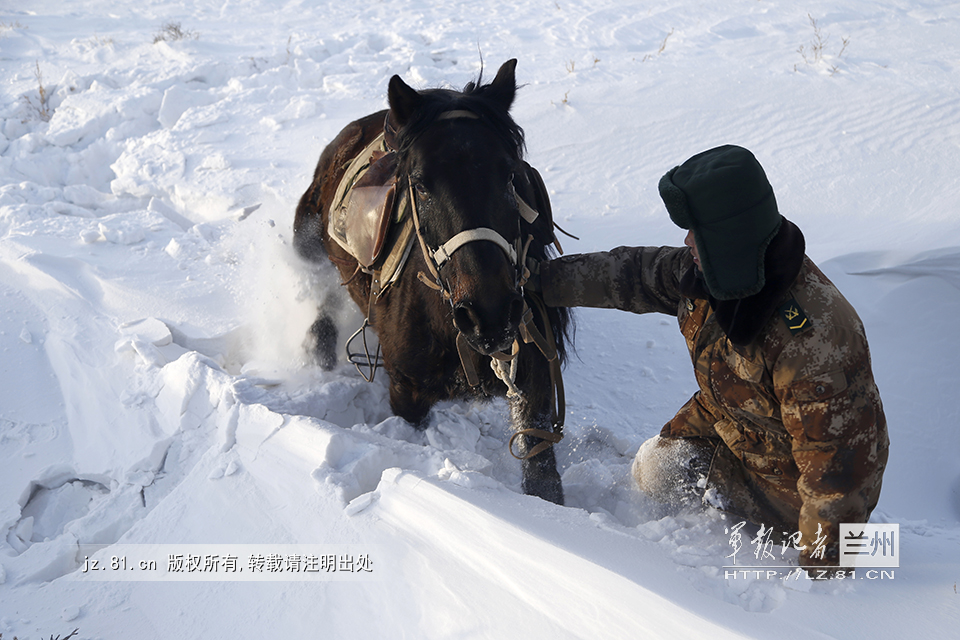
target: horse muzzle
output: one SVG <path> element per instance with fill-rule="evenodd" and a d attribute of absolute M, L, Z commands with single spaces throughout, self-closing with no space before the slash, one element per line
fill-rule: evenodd
<path fill-rule="evenodd" d="M 518 293 L 512 293 L 504 301 L 486 302 L 479 300 L 467 300 L 456 303 L 453 308 L 453 322 L 458 331 L 462 334 L 473 349 L 483 355 L 489 355 L 509 349 L 517 336 L 524 309 L 523 297 Z"/>

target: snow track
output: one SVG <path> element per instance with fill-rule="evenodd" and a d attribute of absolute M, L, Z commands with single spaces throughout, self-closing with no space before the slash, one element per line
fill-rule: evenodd
<path fill-rule="evenodd" d="M 0 634 L 25 639 L 80 631 L 78 637 L 326 637 L 335 638 L 940 637 L 960 625 L 956 591 L 960 534 L 960 412 L 951 401 L 960 382 L 953 353 L 960 305 L 960 48 L 960 4 L 953 2 L 816 2 L 800 8 L 743 0 L 712 6 L 683 2 L 661 6 L 613 1 L 346 3 L 142 3 L 41 1 L 0 11 L 0 388 Z M 891 457 L 875 521 L 900 523 L 902 560 L 895 579 L 819 582 L 730 571 L 730 522 L 716 511 L 686 513 L 653 503 L 636 491 L 629 473 L 633 454 L 696 389 L 675 319 L 579 309 L 575 352 L 567 366 L 567 438 L 556 448 L 567 501 L 563 508 L 521 495 L 519 464 L 509 454 L 506 403 L 440 403 L 422 432 L 391 415 L 384 378 L 367 385 L 347 363 L 325 373 L 310 365 L 301 345 L 320 304 L 334 310 L 345 336 L 360 323 L 330 267 L 304 265 L 289 247 L 293 213 L 323 147 L 348 121 L 384 107 L 387 82 L 395 72 L 417 87 L 464 85 L 480 73 L 481 53 L 486 77 L 504 60 L 517 56 L 520 90 L 512 112 L 527 135 L 528 159 L 543 173 L 559 224 L 582 240 L 561 239 L 568 254 L 631 245 L 678 244 L 683 236 L 666 217 L 655 187 L 663 172 L 709 146 L 733 142 L 751 148 L 766 168 L 783 213 L 805 231 L 808 253 L 851 300 L 864 320 L 891 433 Z M 318 544 L 367 546 L 375 556 L 375 581 L 156 583 L 82 580 L 80 544 L 117 545 Z M 792 565 L 796 555 L 777 553 L 761 566 Z M 153 40 L 178 22 L 186 38 Z"/>

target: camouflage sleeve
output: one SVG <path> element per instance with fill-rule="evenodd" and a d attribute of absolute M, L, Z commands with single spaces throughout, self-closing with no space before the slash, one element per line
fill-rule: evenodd
<path fill-rule="evenodd" d="M 572 255 L 542 263 L 540 271 L 544 300 L 548 306 L 613 308 L 636 313 L 658 312 L 677 316 L 681 296 L 679 290 L 679 281 L 683 268 L 689 268 L 691 261 L 689 249 L 685 247 L 620 247 L 607 252 Z"/>
<path fill-rule="evenodd" d="M 785 348 L 773 370 L 775 392 L 780 399 L 783 424 L 792 438 L 792 453 L 799 471 L 798 489 L 802 502 L 799 519 L 800 543 L 808 548 L 802 553 L 802 561 L 812 564 L 836 565 L 839 551 L 839 524 L 866 522 L 878 499 L 882 474 L 886 463 L 888 445 L 885 421 L 879 395 L 871 371 L 869 351 L 862 327 L 834 326 L 820 327 L 797 337 Z M 814 551 L 822 546 L 821 557 Z"/>
<path fill-rule="evenodd" d="M 718 438 L 715 426 L 718 420 L 702 403 L 703 394 L 698 390 L 665 426 L 661 429 L 660 436 L 664 438 L 701 437 Z"/>

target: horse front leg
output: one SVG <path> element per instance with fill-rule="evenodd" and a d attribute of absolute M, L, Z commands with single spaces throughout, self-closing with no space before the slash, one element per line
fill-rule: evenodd
<path fill-rule="evenodd" d="M 418 430 L 422 431 L 426 429 L 428 425 L 427 417 L 432 406 L 437 400 L 436 396 L 424 391 L 421 386 L 411 381 L 406 377 L 396 373 L 390 373 L 389 400 L 392 412 L 397 416 L 402 418 Z"/>
<path fill-rule="evenodd" d="M 442 352 L 438 352 L 436 342 L 425 328 L 425 323 L 416 318 L 402 330 L 397 330 L 403 321 L 388 315 L 385 310 L 384 317 L 379 318 L 388 329 L 379 334 L 385 369 L 389 378 L 389 401 L 392 412 L 405 420 L 415 428 L 422 431 L 427 428 L 430 409 L 441 399 L 451 397 L 444 389 L 444 382 L 449 376 L 445 375 L 450 366 L 444 359 Z"/>
<path fill-rule="evenodd" d="M 522 431 L 532 429 L 553 433 L 552 414 L 553 393 L 546 362 L 540 357 L 532 363 L 534 372 L 521 397 L 511 399 L 511 407 L 514 431 L 521 434 L 514 442 L 515 454 L 521 458 L 522 486 L 524 494 L 536 496 L 559 505 L 563 505 L 564 499 L 561 477 L 558 471 L 554 446 L 541 447 L 542 451 L 532 456 L 528 457 L 545 439 Z"/>

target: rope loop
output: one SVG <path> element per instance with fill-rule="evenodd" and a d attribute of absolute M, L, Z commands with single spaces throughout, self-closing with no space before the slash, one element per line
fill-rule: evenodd
<path fill-rule="evenodd" d="M 516 431 L 510 439 L 508 445 L 509 450 L 512 456 L 519 460 L 526 460 L 534 457 L 548 448 L 561 441 L 563 437 L 562 433 L 554 433 L 541 429 L 532 428 Z M 536 445 L 525 455 L 518 455 L 515 451 L 515 440 L 521 436 L 531 436 L 540 438 L 543 440 Z"/>

